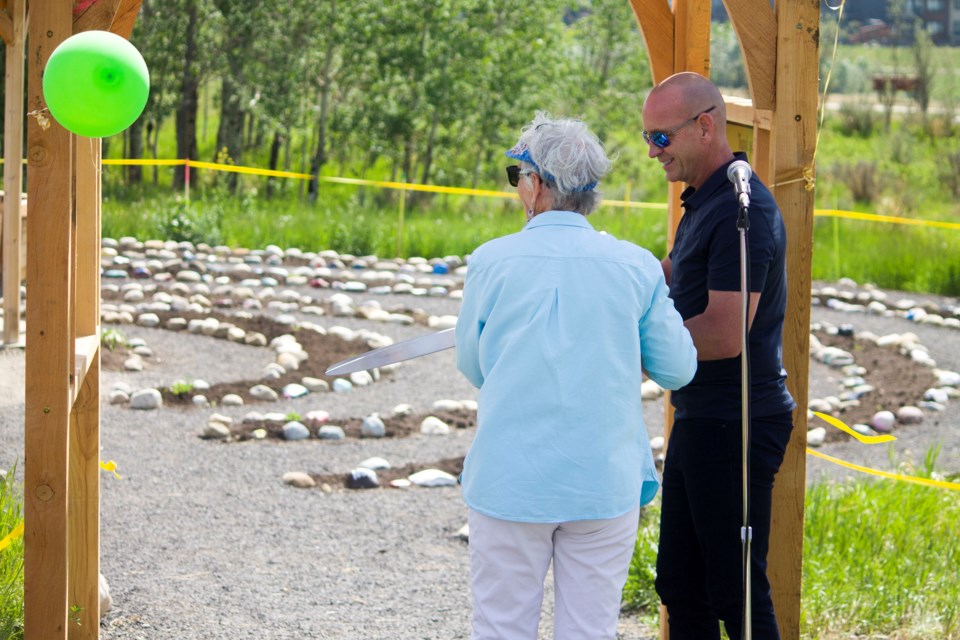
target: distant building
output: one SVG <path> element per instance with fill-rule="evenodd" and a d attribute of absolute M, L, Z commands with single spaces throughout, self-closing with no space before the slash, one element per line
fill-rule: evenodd
<path fill-rule="evenodd" d="M 859 26 L 850 37 L 850 42 L 859 43 L 896 44 L 906 44 L 912 41 L 913 23 L 918 20 L 930 35 L 934 44 L 960 46 L 960 0 L 904 0 L 904 15 L 900 18 L 904 27 L 897 40 L 890 8 L 897 0 L 855 0 L 846 2 L 843 6 L 843 24 Z M 724 21 L 728 19 L 722 0 L 711 0 L 713 20 Z M 841 0 L 826 0 L 821 6 L 824 13 L 831 11 L 827 6 L 839 5 Z"/>

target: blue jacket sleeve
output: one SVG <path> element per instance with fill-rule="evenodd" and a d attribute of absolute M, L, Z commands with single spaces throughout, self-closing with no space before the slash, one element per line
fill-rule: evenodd
<path fill-rule="evenodd" d="M 644 369 L 649 377 L 663 388 L 674 390 L 681 388 L 693 379 L 697 368 L 697 355 L 692 339 L 672 301 L 668 296 L 668 290 L 663 276 L 659 275 L 650 305 L 640 322 L 641 356 Z"/>
<path fill-rule="evenodd" d="M 482 287 L 478 281 L 475 270 L 468 267 L 467 275 L 465 280 L 463 298 L 455 330 L 457 368 L 467 379 L 473 385 L 478 388 L 482 386 L 484 379 L 479 360 L 479 343 L 485 320 L 481 316 L 481 307 Z"/>

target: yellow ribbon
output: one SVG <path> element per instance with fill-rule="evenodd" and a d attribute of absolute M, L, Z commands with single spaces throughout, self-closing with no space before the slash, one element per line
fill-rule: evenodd
<path fill-rule="evenodd" d="M 100 461 L 99 465 L 101 469 L 111 472 L 115 475 L 117 479 L 121 479 L 120 474 L 116 472 L 117 464 L 112 460 L 106 462 Z"/>
<path fill-rule="evenodd" d="M 814 411 L 813 414 L 831 425 L 852 436 L 863 444 L 879 444 L 893 441 L 897 438 L 888 434 L 884 435 L 866 436 L 858 433 L 837 418 L 823 413 Z"/>
<path fill-rule="evenodd" d="M 2 551 L 23 534 L 24 529 L 24 525 L 23 521 L 20 521 L 9 534 L 0 541 L 0 551 Z"/>
<path fill-rule="evenodd" d="M 960 483 L 956 483 L 891 473 L 856 465 L 811 449 L 807 448 L 806 453 L 833 463 L 846 468 L 868 474 L 901 481 L 911 482 L 917 484 L 956 491 L 960 491 Z"/>

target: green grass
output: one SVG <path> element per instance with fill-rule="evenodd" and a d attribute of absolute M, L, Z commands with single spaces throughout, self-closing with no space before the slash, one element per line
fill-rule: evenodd
<path fill-rule="evenodd" d="M 960 496 L 955 492 L 910 483 L 860 477 L 841 483 L 822 480 L 809 487 L 806 494 L 801 609 L 801 638 L 819 640 L 859 637 L 894 638 L 901 640 L 960 640 L 960 583 L 957 579 L 957 569 L 960 565 L 960 541 L 955 530 L 960 518 Z M 657 624 L 658 601 L 653 590 L 659 510 L 658 501 L 646 508 L 624 595 L 625 608 L 638 611 L 652 627 Z M 937 451 L 929 453 L 923 470 L 901 469 L 902 473 L 931 478 Z"/>
<path fill-rule="evenodd" d="M 23 635 L 23 539 L 22 536 L 0 552 L 0 640 L 21 640 Z M 16 465 L 0 480 L 0 539 L 5 537 L 23 520 L 23 507 L 22 488 L 16 480 Z"/>

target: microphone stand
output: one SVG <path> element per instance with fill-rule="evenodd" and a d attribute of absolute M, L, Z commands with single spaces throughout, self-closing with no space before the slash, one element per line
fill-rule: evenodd
<path fill-rule="evenodd" d="M 743 640 L 752 640 L 751 548 L 752 536 L 749 509 L 749 453 L 750 411 L 749 400 L 750 392 L 749 351 L 749 251 L 747 241 L 749 226 L 748 199 L 740 197 L 739 202 L 739 213 L 737 223 L 740 241 L 740 266 L 742 302 L 741 309 L 741 330 L 742 441 L 742 497 L 743 503 L 741 536 L 743 560 L 743 573 L 742 578 L 744 587 L 743 632 Z"/>

